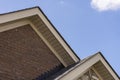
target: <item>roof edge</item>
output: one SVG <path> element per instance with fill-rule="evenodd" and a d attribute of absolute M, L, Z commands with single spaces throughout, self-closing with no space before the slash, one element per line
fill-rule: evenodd
<path fill-rule="evenodd" d="M 26 10 L 37 9 L 41 12 L 48 22 L 53 28 L 64 42 L 68 47 L 71 51 L 76 57 L 78 60 L 79 62 L 81 60 L 76 54 L 70 46 L 61 35 L 55 27 L 48 18 L 39 6 L 35 6 L 35 7 L 28 8 L 20 10 L 18 10 L 14 11 L 1 14 L 0 15 L 0 16 L 14 13 L 24 11 Z"/>
<path fill-rule="evenodd" d="M 69 69 L 67 70 L 69 71 L 65 71 L 63 74 L 63 75 L 56 77 L 56 79 L 55 80 L 63 78 L 65 76 L 77 68 L 81 65 L 85 63 L 91 59 L 98 55 L 99 56 L 100 55 L 105 61 L 110 68 L 119 80 L 120 78 L 118 75 L 111 66 L 105 58 L 101 52 L 97 52 L 97 53 L 86 58 L 82 60 L 73 66 Z"/>
<path fill-rule="evenodd" d="M 98 52 L 103 58 L 112 70 L 119 79 L 120 79 L 120 77 L 113 68 L 107 60 L 102 53 L 103 52 Z"/>
<path fill-rule="evenodd" d="M 34 7 L 34 8 L 38 8 L 42 13 L 45 17 L 55 30 L 65 43 L 74 54 L 79 60 L 81 60 L 74 51 L 66 41 L 63 37 L 55 27 L 49 19 L 42 10 L 39 6 L 38 7 Z"/>
<path fill-rule="evenodd" d="M 0 14 L 0 16 L 3 15 L 5 15 L 13 13 L 19 12 L 32 9 L 36 8 L 40 9 L 39 6 L 34 6 L 34 7 L 22 9 L 13 11 L 11 11 L 4 13 Z"/>

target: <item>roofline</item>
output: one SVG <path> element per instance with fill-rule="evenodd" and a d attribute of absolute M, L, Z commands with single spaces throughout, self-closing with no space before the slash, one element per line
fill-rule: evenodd
<path fill-rule="evenodd" d="M 83 62 L 81 62 L 82 60 L 77 63 L 70 68 L 66 71 L 60 76 L 58 76 L 54 79 L 56 80 L 62 78 L 68 74 L 73 71 L 81 65 L 88 61 L 92 58 L 98 54 L 97 52 L 96 54 L 89 56 L 88 59 Z M 84 59 L 83 58 L 83 60 L 84 60 Z"/>
<path fill-rule="evenodd" d="M 113 71 L 114 74 L 117 76 L 118 79 L 120 79 L 120 77 L 118 75 L 115 71 L 111 66 L 101 52 L 97 52 L 96 54 L 93 55 L 88 57 L 88 59 L 83 62 L 79 61 L 76 65 L 73 66 L 70 69 L 68 69 L 68 72 L 66 71 L 66 72 L 64 72 L 62 76 L 58 76 L 58 78 L 56 77 L 56 79 L 55 80 L 63 78 L 65 76 L 76 69 L 75 69 L 78 68 L 79 66 L 85 63 L 91 59 L 96 56 L 95 56 L 100 55 L 104 59 L 108 66 L 110 67 L 110 69 Z M 86 58 L 85 59 L 86 59 Z M 81 62 L 81 63 L 80 62 Z M 80 63 L 80 64 L 79 64 Z"/>
<path fill-rule="evenodd" d="M 120 77 L 115 71 L 107 60 L 103 55 L 101 52 L 98 52 L 103 58 L 109 66 L 119 79 L 120 79 Z"/>
<path fill-rule="evenodd" d="M 35 7 L 28 8 L 20 10 L 9 12 L 1 14 L 0 15 L 0 16 L 9 14 L 18 12 L 32 9 L 36 8 L 39 9 L 39 10 L 44 16 L 50 24 L 58 34 L 68 47 L 72 52 L 78 59 L 80 61 L 81 60 L 76 54 L 72 48 L 70 46 L 61 35 L 59 32 L 51 22 L 42 10 L 39 6 L 35 6 Z"/>
<path fill-rule="evenodd" d="M 23 9 L 12 11 L 0 14 L 0 16 L 9 14 L 19 12 L 27 10 L 36 8 L 40 9 L 39 6 L 34 6 L 36 7 L 32 7 Z"/>
<path fill-rule="evenodd" d="M 70 49 L 79 60 L 81 60 L 74 51 L 66 41 L 59 32 L 52 23 L 45 14 L 40 7 L 35 7 L 39 9 L 48 21 L 53 27 L 58 34 L 63 40 L 65 43 Z"/>

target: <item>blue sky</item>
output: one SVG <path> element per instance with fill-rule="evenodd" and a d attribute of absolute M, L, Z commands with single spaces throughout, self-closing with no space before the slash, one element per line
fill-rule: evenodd
<path fill-rule="evenodd" d="M 96 0 L 46 0 L 48 1 L 42 0 L 0 0 L 0 12 L 1 14 L 4 13 L 18 10 L 36 6 L 39 6 L 50 20 L 57 29 L 68 43 L 80 58 L 82 59 L 97 52 L 101 51 L 110 64 L 118 74 L 119 76 L 120 74 L 120 68 L 119 70 L 120 64 L 120 20 L 120 0 Z"/>

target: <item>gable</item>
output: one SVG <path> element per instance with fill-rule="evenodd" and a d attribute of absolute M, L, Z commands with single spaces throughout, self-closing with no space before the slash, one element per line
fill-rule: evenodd
<path fill-rule="evenodd" d="M 67 66 L 77 62 L 79 61 L 79 58 L 77 56 L 70 47 L 61 36 L 51 23 L 46 17 L 41 10 L 37 7 L 36 9 L 36 7 L 34 8 L 23 10 L 16 12 L 9 13 L 1 15 L 0 16 L 0 32 L 7 30 L 12 29 L 16 27 L 29 24 L 35 31 L 44 42 L 54 54 L 61 62 L 66 68 Z"/>
<path fill-rule="evenodd" d="M 43 74 L 47 71 L 49 71 L 58 66 L 62 64 L 61 63 L 57 58 L 52 52 L 39 37 L 30 26 L 31 25 L 27 25 L 20 27 L 6 31 L 0 33 L 0 65 L 0 79 L 5 80 L 8 78 L 15 79 L 21 79 L 30 80 L 35 78 L 42 74 Z"/>
<path fill-rule="evenodd" d="M 51 72 L 52 70 L 55 73 L 63 68 L 73 64 L 79 61 L 79 59 L 74 53 L 64 40 L 59 34 L 53 26 L 46 18 L 44 14 L 38 9 L 40 8 L 33 8 L 29 9 L 16 12 L 0 15 L 0 55 L 1 59 L 0 64 L 0 79 L 5 79 L 3 80 L 10 79 L 22 79 L 29 80 L 34 79 L 40 76 L 47 75 L 52 75 Z"/>
<path fill-rule="evenodd" d="M 55 78 L 55 80 L 87 80 L 91 79 L 100 80 L 108 80 L 106 79 L 111 80 L 119 80 L 119 77 L 107 62 L 100 52 L 96 54 L 86 58 L 82 60 L 77 64 L 70 69 L 66 71 L 62 74 Z"/>

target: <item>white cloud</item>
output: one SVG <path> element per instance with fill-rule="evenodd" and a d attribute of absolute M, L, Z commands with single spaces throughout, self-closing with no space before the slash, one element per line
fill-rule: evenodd
<path fill-rule="evenodd" d="M 93 8 L 99 11 L 103 11 L 112 10 L 116 10 L 120 9 L 120 0 L 92 0 L 91 3 L 92 8 Z"/>

